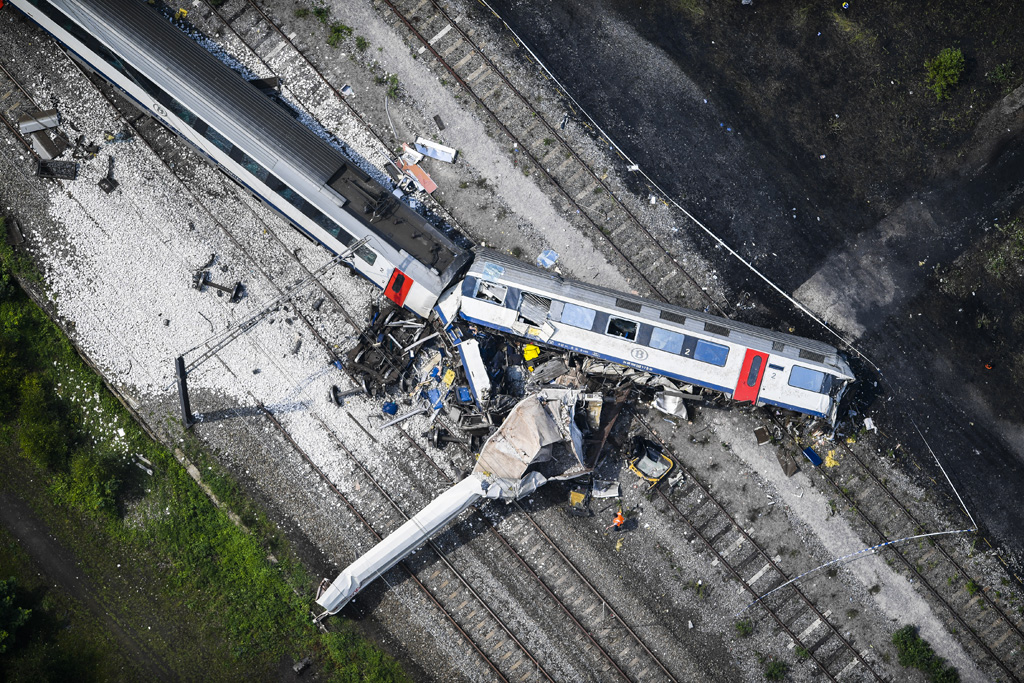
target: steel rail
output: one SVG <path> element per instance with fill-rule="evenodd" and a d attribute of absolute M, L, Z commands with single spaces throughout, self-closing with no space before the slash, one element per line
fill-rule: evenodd
<path fill-rule="evenodd" d="M 718 499 L 711 495 L 710 490 L 686 468 L 676 455 L 676 461 L 679 467 L 687 472 L 688 478 L 718 509 L 738 532 L 784 580 L 788 577 L 760 544 L 755 541 L 729 513 Z M 679 508 L 672 499 L 659 488 L 655 491 L 707 546 L 711 550 L 722 565 L 727 567 L 732 574 L 739 580 L 749 594 L 756 599 L 760 596 L 725 559 L 712 545 L 709 539 L 705 537 Z M 793 585 L 792 590 L 804 603 L 832 632 L 855 657 L 879 682 L 884 680 L 857 650 L 797 586 Z M 758 601 L 772 616 L 780 627 L 798 644 L 803 645 L 778 614 L 763 601 Z M 637 421 L 674 456 L 675 449 L 663 439 L 642 416 L 636 415 Z M 818 658 L 815 652 L 810 652 L 811 657 L 831 680 L 837 680 Z"/>
<path fill-rule="evenodd" d="M 497 66 L 482 50 L 462 27 L 457 24 L 437 0 L 429 0 L 431 4 L 457 32 L 464 42 L 468 43 L 486 65 L 533 115 L 534 119 L 539 121 L 549 134 L 553 136 L 586 171 L 591 178 L 600 185 L 612 200 L 651 241 L 657 249 L 683 276 L 687 278 L 700 294 L 725 317 L 730 317 L 714 298 L 707 293 L 686 269 L 682 268 L 674 257 L 623 202 L 619 200 L 607 182 L 593 170 L 545 117 L 515 85 L 499 70 Z M 448 63 L 417 30 L 416 35 L 443 64 Z M 385 0 L 395 13 L 398 14 L 395 4 L 390 0 Z M 468 90 L 470 86 L 460 79 L 460 83 Z M 523 151 L 527 152 L 526 146 L 519 144 Z M 530 155 L 539 168 L 543 167 Z M 610 237 L 604 235 L 611 243 Z"/>
<path fill-rule="evenodd" d="M 895 546 L 889 547 L 916 578 L 919 583 L 927 588 L 933 598 L 948 610 L 956 620 L 973 638 L 985 653 L 1014 681 L 1021 681 L 1020 677 L 1000 658 L 993 651 L 963 617 L 918 570 L 913 562 Z M 881 540 L 889 540 L 887 535 L 865 513 L 862 505 L 858 505 L 848 493 L 825 471 L 818 468 L 820 474 L 850 506 L 856 510 L 861 518 L 878 536 Z M 840 443 L 841 447 L 856 460 L 877 486 L 883 490 L 897 505 L 911 521 L 916 528 L 923 528 L 919 521 L 887 487 L 883 485 L 860 458 L 844 444 Z M 1007 622 L 1016 633 L 1021 637 L 1021 629 L 982 591 L 984 600 L 989 602 L 1003 620 Z M 944 550 L 939 541 L 935 541 L 935 546 L 965 577 L 969 574 Z M 796 439 L 784 428 L 774 415 L 768 412 L 770 418 L 797 447 Z"/>
<path fill-rule="evenodd" d="M 625 621 L 604 596 L 578 569 L 555 542 L 539 525 L 517 500 L 515 506 L 548 543 L 562 560 L 583 583 L 608 609 L 608 613 L 620 623 L 637 643 L 672 681 L 677 680 L 664 664 Z M 573 622 L 584 632 L 590 642 L 600 650 L 605 658 L 627 681 L 631 679 L 613 659 L 607 649 L 597 643 L 592 633 L 578 621 L 561 599 L 554 595 L 540 576 L 530 567 L 524 558 L 492 524 L 487 527 L 541 583 L 545 589 Z M 401 425 L 395 425 L 410 444 L 421 453 L 440 474 L 450 483 L 454 481 Z"/>

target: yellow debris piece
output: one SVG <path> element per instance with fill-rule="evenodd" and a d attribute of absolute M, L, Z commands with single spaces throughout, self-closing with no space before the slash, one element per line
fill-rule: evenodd
<path fill-rule="evenodd" d="M 829 452 L 826 457 L 824 461 L 824 465 L 829 468 L 835 467 L 839 465 L 839 461 L 835 459 L 833 452 Z"/>
<path fill-rule="evenodd" d="M 571 491 L 569 497 L 570 505 L 575 506 L 582 505 L 585 499 L 585 494 L 579 492 Z"/>
<path fill-rule="evenodd" d="M 851 444 L 857 443 L 856 442 L 856 437 L 852 435 L 846 437 L 846 443 Z"/>
<path fill-rule="evenodd" d="M 448 369 L 443 378 L 443 382 L 446 386 L 450 386 L 455 380 L 456 374 L 453 369 Z"/>
<path fill-rule="evenodd" d="M 616 553 L 617 552 L 621 551 L 623 544 L 623 539 L 620 537 L 617 541 L 615 548 Z"/>
<path fill-rule="evenodd" d="M 529 361 L 534 359 L 538 357 L 540 353 L 540 348 L 537 346 L 532 344 L 528 344 L 523 347 L 523 356 L 525 361 Z"/>
<path fill-rule="evenodd" d="M 182 8 L 178 9 L 174 16 L 175 20 L 180 20 L 186 18 L 188 14 L 188 11 Z"/>

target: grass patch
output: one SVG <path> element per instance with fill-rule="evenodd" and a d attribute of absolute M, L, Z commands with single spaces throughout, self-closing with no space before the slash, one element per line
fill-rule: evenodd
<path fill-rule="evenodd" d="M 900 665 L 907 668 L 914 668 L 924 672 L 928 679 L 934 683 L 958 683 L 960 679 L 959 672 L 955 667 L 947 666 L 945 660 L 937 655 L 927 641 L 920 637 L 916 627 L 912 625 L 907 625 L 898 630 L 893 634 L 892 641 L 896 648 Z"/>
<path fill-rule="evenodd" d="M 745 638 L 751 636 L 754 631 L 753 623 L 749 620 L 739 620 L 734 625 L 736 631 L 739 636 Z"/>
<path fill-rule="evenodd" d="M 181 678 L 223 679 L 262 678 L 286 657 L 298 659 L 312 652 L 335 680 L 407 681 L 397 664 L 353 631 L 321 635 L 308 618 L 314 583 L 265 514 L 242 493 L 234 479 L 218 468 L 213 458 L 188 436 L 180 445 L 203 472 L 204 481 L 249 527 L 248 533 L 233 524 L 224 510 L 215 507 L 166 447 L 152 441 L 74 350 L 68 339 L 16 284 L 12 274 L 30 266 L 7 247 L 0 247 L 0 457 L 1 485 L 31 503 L 54 537 L 78 556 L 82 571 L 99 589 L 98 601 L 137 640 L 146 640 Z M 66 653 L 79 675 L 60 676 L 60 680 L 91 680 L 81 672 L 102 672 L 111 654 L 100 645 Z M 150 462 L 153 474 L 147 475 L 135 463 Z"/>
<path fill-rule="evenodd" d="M 352 28 L 342 23 L 333 23 L 329 29 L 329 34 L 326 41 L 329 46 L 336 48 L 346 39 L 351 36 L 353 32 Z"/>
<path fill-rule="evenodd" d="M 925 62 L 926 72 L 926 83 L 936 96 L 937 100 L 944 100 L 949 98 L 949 91 L 958 84 L 965 67 L 965 62 L 962 52 L 959 48 L 945 48 L 935 57 Z"/>
<path fill-rule="evenodd" d="M 329 8 L 322 6 L 320 6 L 313 9 L 312 12 L 313 14 L 321 23 L 326 25 L 329 17 Z"/>
<path fill-rule="evenodd" d="M 298 8 L 294 10 L 294 14 L 295 18 L 305 18 L 309 16 L 310 12 L 309 8 Z"/>
<path fill-rule="evenodd" d="M 365 52 L 369 48 L 370 44 L 366 38 L 362 36 L 357 36 L 355 40 L 357 50 L 360 52 Z"/>
<path fill-rule="evenodd" d="M 966 584 L 965 587 L 969 595 L 973 597 L 981 590 L 981 586 L 976 582 L 972 579 L 969 579 Z"/>

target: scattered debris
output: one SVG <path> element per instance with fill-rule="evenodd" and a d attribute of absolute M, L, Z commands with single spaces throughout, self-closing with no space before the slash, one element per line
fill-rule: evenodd
<path fill-rule="evenodd" d="M 577 487 L 577 488 L 570 489 L 569 493 L 567 511 L 571 516 L 586 517 L 592 516 L 593 512 L 589 506 L 591 495 L 590 491 L 584 487 L 584 488 Z"/>
<path fill-rule="evenodd" d="M 664 454 L 662 448 L 649 439 L 637 436 L 634 440 L 629 469 L 637 475 L 650 483 L 649 489 L 654 488 L 668 473 L 674 467 L 674 462 Z"/>
<path fill-rule="evenodd" d="M 436 143 L 418 136 L 414 144 L 417 151 L 425 156 L 448 163 L 454 163 L 458 153 L 455 149 Z"/>
<path fill-rule="evenodd" d="M 32 144 L 32 148 L 40 158 L 45 161 L 50 161 L 60 156 L 66 148 L 66 141 L 62 144 L 56 143 L 44 129 L 30 133 L 29 137 Z M 62 141 L 62 138 L 57 139 Z"/>
<path fill-rule="evenodd" d="M 594 479 L 592 486 L 592 498 L 617 498 L 621 497 L 621 488 L 619 482 L 614 480 L 608 481 Z"/>
<path fill-rule="evenodd" d="M 56 127 L 60 123 L 60 118 L 56 109 L 46 110 L 45 111 L 37 109 L 26 113 L 19 117 L 17 123 L 19 131 L 22 135 L 28 135 L 35 132 L 48 130 Z"/>
<path fill-rule="evenodd" d="M 685 396 L 682 392 L 666 389 L 664 389 L 656 394 L 653 406 L 661 412 L 667 415 L 678 417 L 682 419 L 687 419 L 688 415 L 684 400 Z"/>
<path fill-rule="evenodd" d="M 439 115 L 434 115 L 433 119 L 435 123 L 438 127 L 439 131 L 443 131 L 446 127 L 444 123 Z"/>
<path fill-rule="evenodd" d="M 795 460 L 791 455 L 780 448 L 776 452 L 777 459 L 783 471 L 787 477 L 791 477 L 797 473 L 799 469 Z"/>
<path fill-rule="evenodd" d="M 545 249 L 536 260 L 537 267 L 547 268 L 551 268 L 555 263 L 559 257 L 558 253 L 550 249 Z"/>
<path fill-rule="evenodd" d="M 25 239 L 20 223 L 16 218 L 10 217 L 6 222 L 7 228 L 6 243 L 10 246 L 16 246 L 24 243 Z"/>
<path fill-rule="evenodd" d="M 106 193 L 108 194 L 114 191 L 119 186 L 119 182 L 113 178 L 114 160 L 112 156 L 108 156 L 108 170 L 107 175 L 98 182 L 99 187 Z"/>
<path fill-rule="evenodd" d="M 229 302 L 233 304 L 240 302 L 243 296 L 245 288 L 241 282 L 237 282 L 233 287 L 225 286 L 214 283 L 210 280 L 211 275 L 209 270 L 199 270 L 193 276 L 193 288 L 201 292 L 204 287 L 209 287 L 220 291 L 229 295 Z"/>
<path fill-rule="evenodd" d="M 878 429 L 874 422 L 872 418 L 868 417 L 864 419 L 864 426 L 867 431 L 873 431 L 878 434 Z"/>
<path fill-rule="evenodd" d="M 822 460 L 819 455 L 815 452 L 813 448 L 807 447 L 802 450 L 804 455 L 813 466 L 818 467 L 822 465 Z"/>
<path fill-rule="evenodd" d="M 78 166 L 77 162 L 68 161 L 46 160 L 38 160 L 36 168 L 36 176 L 47 179 L 76 180 L 78 176 Z"/>
<path fill-rule="evenodd" d="M 758 446 L 767 444 L 771 442 L 771 437 L 768 432 L 766 428 L 762 426 L 755 429 L 754 434 Z"/>

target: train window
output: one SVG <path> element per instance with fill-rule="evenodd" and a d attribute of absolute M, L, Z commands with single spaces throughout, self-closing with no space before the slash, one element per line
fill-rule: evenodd
<path fill-rule="evenodd" d="M 377 255 L 375 252 L 364 245 L 359 247 L 356 251 L 356 255 L 370 266 L 374 265 Z"/>
<path fill-rule="evenodd" d="M 196 115 L 176 101 L 173 101 L 167 105 L 172 112 L 186 123 L 194 127 L 199 120 L 198 116 Z"/>
<path fill-rule="evenodd" d="M 207 139 L 214 143 L 214 145 L 226 153 L 230 154 L 234 146 L 232 143 L 216 131 L 211 128 L 208 128 L 203 134 Z"/>
<path fill-rule="evenodd" d="M 571 326 L 587 330 L 592 330 L 597 311 L 570 303 L 565 303 L 561 317 L 561 322 Z"/>
<path fill-rule="evenodd" d="M 823 389 L 826 384 L 826 377 L 825 373 L 798 365 L 794 365 L 792 369 L 788 385 L 817 393 L 823 393 Z"/>
<path fill-rule="evenodd" d="M 702 339 L 697 339 L 694 355 L 694 359 L 721 367 L 725 365 L 728 357 L 729 350 L 726 346 L 706 341 Z"/>
<path fill-rule="evenodd" d="M 620 337 L 628 340 L 635 341 L 637 334 L 638 323 L 632 321 L 616 318 L 609 318 L 606 334 L 613 336 Z"/>
<path fill-rule="evenodd" d="M 499 304 L 503 304 L 507 293 L 507 287 L 496 283 L 479 280 L 477 290 L 474 298 L 491 303 Z"/>
<path fill-rule="evenodd" d="M 245 156 L 241 164 L 245 170 L 260 181 L 266 181 L 270 173 L 257 162 L 246 155 L 242 155 Z"/>
<path fill-rule="evenodd" d="M 757 380 L 762 366 L 763 360 L 763 356 L 755 356 L 751 362 L 746 382 L 748 387 L 753 387 L 757 384 Z"/>
<path fill-rule="evenodd" d="M 684 335 L 674 332 L 655 327 L 652 330 L 650 342 L 650 347 L 668 352 L 674 354 L 678 354 L 681 352 L 684 340 Z"/>

